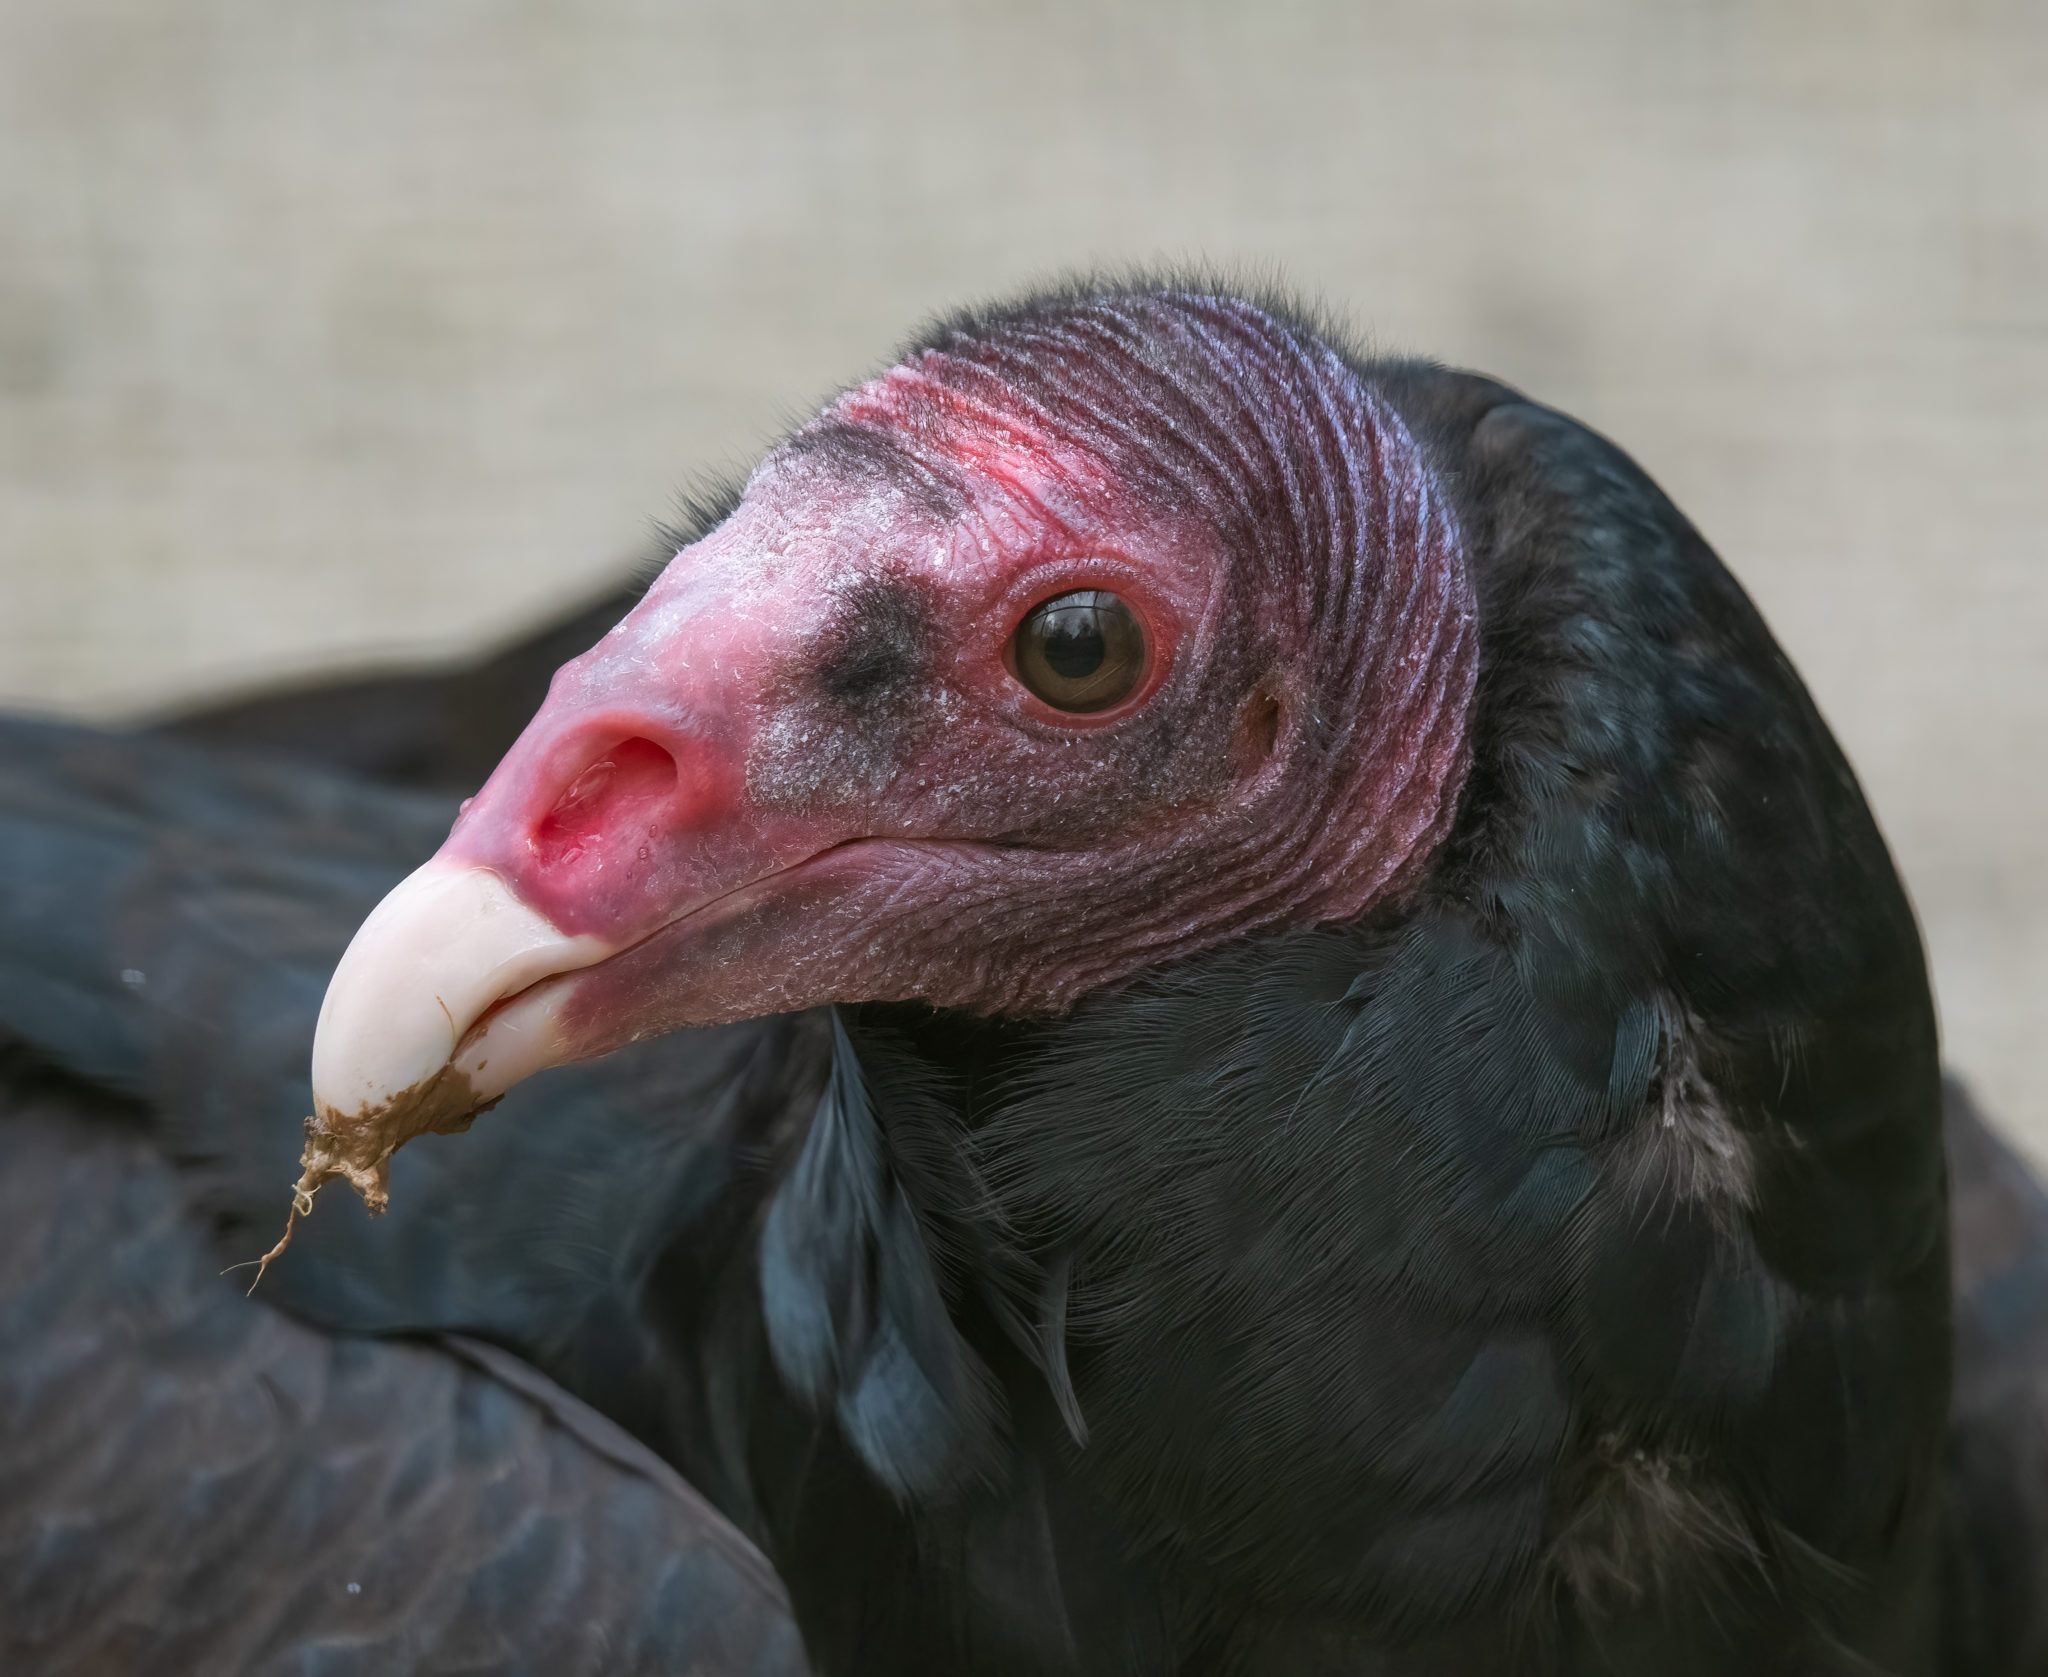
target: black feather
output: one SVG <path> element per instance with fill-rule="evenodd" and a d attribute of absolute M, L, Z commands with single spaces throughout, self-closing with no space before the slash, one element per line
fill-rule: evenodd
<path fill-rule="evenodd" d="M 853 1043 L 835 1013 L 832 1073 L 802 1149 L 767 1209 L 760 1246 L 762 1304 L 775 1365 L 794 1394 L 816 1410 L 833 1412 L 856 1452 L 893 1494 L 904 1499 L 933 1493 L 984 1463 L 990 1444 L 992 1391 L 987 1376 L 953 1327 L 919 1218 L 890 1159 Z"/>

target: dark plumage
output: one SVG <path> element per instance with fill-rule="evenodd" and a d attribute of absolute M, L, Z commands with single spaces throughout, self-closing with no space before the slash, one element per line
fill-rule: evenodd
<path fill-rule="evenodd" d="M 692 807 L 972 851 L 973 891 L 998 890 L 1006 868 L 1072 892 L 1092 856 L 1182 856 L 1203 925 L 1155 931 L 1165 874 L 1103 874 L 1077 930 L 1033 919 L 1033 971 L 950 956 L 934 1007 L 901 967 L 928 932 L 788 966 L 781 991 L 743 989 L 782 939 L 829 935 L 834 908 L 740 923 L 721 959 L 659 994 L 815 992 L 830 1007 L 679 1033 L 520 1083 L 471 1134 L 426 1138 L 391 1161 L 391 1213 L 321 1205 L 263 1284 L 308 1323 L 350 1334 L 465 1333 L 517 1352 L 680 1468 L 775 1564 L 821 1673 L 1985 1673 L 2026 1671 L 2039 1637 L 2048 1216 L 2019 1167 L 1958 1104 L 1950 1140 L 1965 1192 L 1953 1337 L 1938 1065 L 1924 963 L 1903 894 L 1853 779 L 1782 653 L 1699 537 L 1614 448 L 1484 380 L 1417 365 L 1332 357 L 1291 317 L 1170 293 L 1080 293 L 953 323 L 928 341 L 952 358 L 905 397 L 855 394 L 756 482 L 787 528 L 857 502 L 865 538 L 803 658 L 741 653 L 720 679 L 803 733 L 760 724 L 749 779 Z M 319 992 L 351 928 L 440 839 L 447 807 L 309 767 L 168 743 L 13 726 L 0 764 L 0 1021 L 66 1072 L 143 1102 L 197 1202 L 237 1257 L 269 1244 L 294 1152 Z M 1007 809 L 1000 784 L 936 779 L 919 765 L 984 746 L 970 684 L 944 729 L 919 707 L 952 700 L 947 583 L 864 572 L 897 527 L 964 519 L 1015 391 L 1080 486 L 1055 522 L 1142 570 L 1145 531 L 1215 508 L 1222 565 L 1288 550 L 1301 603 L 1266 621 L 1258 590 L 1134 703 L 1184 706 L 1166 739 L 1109 730 L 1064 758 L 1131 781 Z M 579 858 L 651 805 L 643 752 L 631 799 L 614 766 L 623 725 L 572 752 L 561 707 L 673 643 L 660 584 L 623 635 L 593 651 L 468 820 L 543 821 L 540 855 Z M 1200 872 L 1257 867 L 1236 828 L 1181 844 L 1183 810 L 1270 814 L 1311 861 L 1295 896 Z M 1397 655 L 1427 616 L 1361 604 L 1336 616 L 1313 565 L 1368 597 L 1378 576 L 1444 603 L 1429 659 Z M 1228 382 L 1189 345 L 1239 337 L 1284 400 L 1232 419 Z M 1386 810 L 1416 846 L 1328 848 L 1331 808 Z M 661 938 L 606 908 L 600 928 L 655 995 Z M 1173 958 L 1116 963 L 1118 888 Z M 1222 459 L 1210 478 L 1177 478 L 1146 415 Z M 679 765 L 679 785 L 724 736 L 685 747 L 647 720 L 628 739 Z M 860 800 L 922 799 L 920 826 L 861 828 Z M 1407 682 L 1405 745 L 1371 738 L 1380 696 Z M 875 901 L 866 929 L 917 910 L 915 873 Z M 1335 870 L 1356 867 L 1362 911 L 1289 906 L 1331 901 Z M 1290 622 L 1349 666 L 1289 663 Z M 1333 414 L 1364 415 L 1371 472 Z"/>
<path fill-rule="evenodd" d="M 5 1671 L 145 1673 L 507 1671 L 558 1673 L 804 1672 L 801 1647 L 778 1583 L 757 1552 L 642 1444 L 490 1346 L 325 1336 L 237 1295 L 183 1211 L 176 1175 L 123 1112 L 17 1069 L 0 1113 L 0 1665 Z"/>

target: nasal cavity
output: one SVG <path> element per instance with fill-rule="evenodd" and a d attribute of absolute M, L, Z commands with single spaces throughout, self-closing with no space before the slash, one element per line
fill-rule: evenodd
<path fill-rule="evenodd" d="M 644 737 L 630 737 L 606 747 L 572 780 L 534 831 L 532 844 L 547 865 L 570 862 L 610 840 L 612 845 L 652 823 L 658 811 L 672 800 L 677 780 L 676 760 L 663 747 Z"/>

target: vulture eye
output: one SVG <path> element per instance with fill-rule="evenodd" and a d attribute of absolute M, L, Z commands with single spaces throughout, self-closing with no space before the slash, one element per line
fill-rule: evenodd
<path fill-rule="evenodd" d="M 1031 692 L 1058 710 L 1078 714 L 1097 712 L 1117 704 L 1137 686 L 1145 667 L 1145 641 L 1136 616 L 1116 594 L 1098 590 L 1077 590 L 1045 600 L 1028 612 L 1016 631 L 1013 644 L 1015 674 Z"/>

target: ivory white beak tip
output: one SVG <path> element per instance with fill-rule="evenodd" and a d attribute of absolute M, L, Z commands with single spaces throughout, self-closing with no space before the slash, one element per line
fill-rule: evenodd
<path fill-rule="evenodd" d="M 589 935 L 568 936 L 518 898 L 500 876 L 485 868 L 447 862 L 436 858 L 399 883 L 365 919 L 335 970 L 319 1014 L 311 1060 L 315 1109 L 344 1116 L 380 1109 L 448 1064 L 485 1012 L 550 976 L 590 965 L 612 951 L 603 940 Z M 512 1075 L 492 1088 L 478 1086 L 482 1099 L 500 1093 L 518 1078 Z M 519 1069 L 486 1052 L 487 1071 Z M 482 1039 L 463 1058 L 474 1060 Z M 496 1035 L 496 1020 L 483 1036 Z"/>

